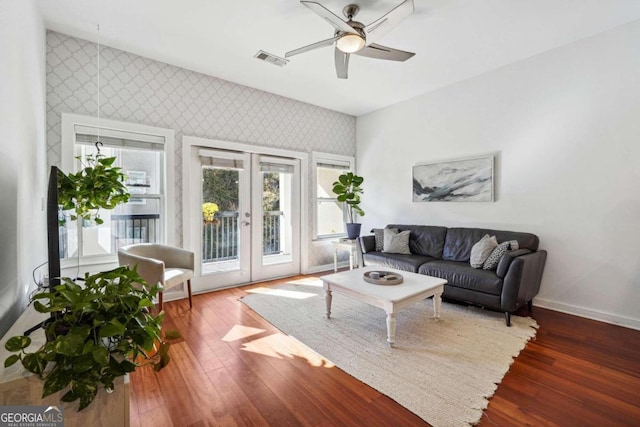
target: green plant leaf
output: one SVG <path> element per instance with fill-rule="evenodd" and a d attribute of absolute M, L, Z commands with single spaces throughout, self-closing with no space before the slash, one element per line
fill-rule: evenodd
<path fill-rule="evenodd" d="M 82 391 L 79 396 L 80 402 L 78 411 L 79 410 L 80 411 L 87 407 L 94 399 L 97 393 L 97 387 L 93 386 L 94 387 L 87 387 L 83 390 Z"/>
<path fill-rule="evenodd" d="M 4 366 L 6 368 L 11 366 L 17 362 L 17 361 L 21 360 L 21 356 L 18 354 L 14 354 L 5 359 Z"/>
<path fill-rule="evenodd" d="M 152 299 L 144 298 L 140 300 L 138 304 L 138 308 L 150 307 L 154 307 L 154 303 L 150 300 Z"/>
<path fill-rule="evenodd" d="M 92 353 L 93 360 L 97 363 L 101 365 L 107 365 L 109 361 L 109 352 L 106 348 L 102 347 L 97 347 Z"/>
<path fill-rule="evenodd" d="M 41 313 L 45 313 L 50 312 L 50 309 L 46 306 L 41 303 L 42 302 L 36 301 L 34 303 L 34 309 L 39 312 Z"/>
<path fill-rule="evenodd" d="M 84 339 L 81 334 L 70 332 L 64 336 L 58 336 L 54 342 L 54 347 L 56 352 L 63 355 L 70 356 L 78 356 L 82 354 L 84 345 Z"/>
<path fill-rule="evenodd" d="M 68 386 L 72 379 L 71 372 L 63 369 L 57 365 L 51 372 L 50 372 L 45 381 L 43 385 L 43 391 L 42 398 L 57 392 L 63 389 Z"/>
<path fill-rule="evenodd" d="M 14 336 L 8 340 L 5 344 L 5 348 L 10 352 L 14 352 L 22 350 L 27 347 L 31 344 L 31 338 L 26 336 Z"/>
<path fill-rule="evenodd" d="M 36 353 L 26 353 L 22 358 L 22 363 L 25 368 L 26 369 L 31 372 L 42 376 L 45 366 L 41 360 Z"/>
<path fill-rule="evenodd" d="M 172 340 L 182 338 L 182 337 L 179 331 L 177 330 L 167 330 L 165 333 L 165 338 L 169 340 Z"/>
<path fill-rule="evenodd" d="M 94 368 L 95 364 L 92 355 L 86 354 L 74 359 L 73 369 L 74 375 L 88 371 Z"/>
<path fill-rule="evenodd" d="M 78 399 L 78 395 L 72 390 L 70 390 L 62 396 L 60 400 L 64 402 L 72 402 Z"/>
<path fill-rule="evenodd" d="M 124 334 L 126 329 L 125 326 L 116 319 L 112 319 L 103 325 L 100 329 L 99 336 L 103 338 L 115 336 Z"/>

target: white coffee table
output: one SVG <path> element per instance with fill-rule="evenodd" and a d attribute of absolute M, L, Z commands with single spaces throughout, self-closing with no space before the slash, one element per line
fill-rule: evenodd
<path fill-rule="evenodd" d="M 446 280 L 424 275 L 377 266 L 358 269 L 322 276 L 323 286 L 325 292 L 326 312 L 326 317 L 330 319 L 332 298 L 332 292 L 336 292 L 376 307 L 384 309 L 387 315 L 386 321 L 387 325 L 387 343 L 391 348 L 395 342 L 396 322 L 396 315 L 399 309 L 419 301 L 433 296 L 434 312 L 434 318 L 439 320 L 440 316 L 441 297 Z M 366 271 L 382 270 L 394 272 L 402 275 L 404 279 L 403 283 L 396 285 L 376 285 L 364 281 L 363 275 Z"/>

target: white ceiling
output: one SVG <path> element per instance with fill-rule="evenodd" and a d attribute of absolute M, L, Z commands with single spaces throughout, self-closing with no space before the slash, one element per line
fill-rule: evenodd
<path fill-rule="evenodd" d="M 348 80 L 336 79 L 332 48 L 328 47 L 292 57 L 289 63 L 282 68 L 253 58 L 259 49 L 281 56 L 288 51 L 333 36 L 333 27 L 295 0 L 38 0 L 47 28 L 209 75 L 356 116 L 364 114 L 604 31 L 640 18 L 640 0 L 415 0 L 415 13 L 376 42 L 389 47 L 415 52 L 416 56 L 403 63 L 351 56 Z M 402 0 L 316 0 L 339 16 L 344 6 L 350 3 L 359 3 L 361 10 L 356 19 L 366 25 L 399 4 Z"/>

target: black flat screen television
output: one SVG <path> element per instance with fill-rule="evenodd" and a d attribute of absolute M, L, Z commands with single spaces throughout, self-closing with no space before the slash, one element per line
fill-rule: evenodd
<path fill-rule="evenodd" d="M 60 247 L 59 224 L 58 182 L 61 172 L 56 166 L 52 166 L 49 177 L 46 209 L 48 248 L 48 265 L 49 287 L 52 288 L 60 284 L 61 271 L 60 262 Z"/>
<path fill-rule="evenodd" d="M 57 167 L 52 166 L 50 171 L 47 194 L 46 211 L 46 215 L 48 250 L 48 288 L 51 289 L 61 283 L 60 245 L 59 226 L 58 182 L 62 175 L 61 171 Z M 29 335 L 36 330 L 45 326 L 49 321 L 44 321 L 32 327 L 24 332 L 24 336 Z M 56 316 L 52 312 L 51 317 Z"/>

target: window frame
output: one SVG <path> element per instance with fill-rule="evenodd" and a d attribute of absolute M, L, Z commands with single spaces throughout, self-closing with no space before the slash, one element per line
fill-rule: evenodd
<path fill-rule="evenodd" d="M 175 245 L 175 203 L 174 150 L 175 131 L 170 129 L 108 119 L 62 112 L 61 170 L 67 173 L 77 171 L 78 161 L 74 158 L 79 154 L 82 143 L 76 143 L 76 134 L 87 128 L 99 129 L 107 133 L 121 134 L 125 138 L 133 140 L 152 141 L 157 144 L 162 144 L 163 161 L 164 167 L 160 170 L 161 176 L 160 210 L 161 216 L 161 241 L 170 245 Z M 85 255 L 77 254 L 79 256 L 63 260 L 63 266 L 86 266 L 102 264 L 109 264 L 117 262 L 117 254 L 97 255 Z"/>
<path fill-rule="evenodd" d="M 349 156 L 320 152 L 312 152 L 311 161 L 312 159 L 312 181 L 313 221 L 313 240 L 318 241 L 331 240 L 344 237 L 347 235 L 346 230 L 346 225 L 343 233 L 330 234 L 324 235 L 318 235 L 318 205 L 317 178 L 318 166 L 322 164 L 326 164 L 338 166 L 344 166 L 346 171 L 355 171 L 355 159 L 353 156 Z M 346 223 L 346 212 L 343 204 L 343 215 Z"/>

